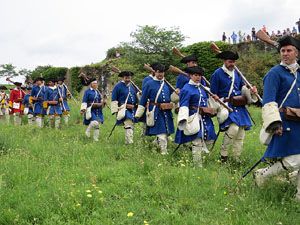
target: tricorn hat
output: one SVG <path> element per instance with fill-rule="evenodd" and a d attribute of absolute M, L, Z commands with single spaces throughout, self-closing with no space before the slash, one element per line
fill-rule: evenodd
<path fill-rule="evenodd" d="M 119 73 L 118 77 L 119 75 L 119 77 L 130 76 L 134 76 L 134 73 L 130 71 L 121 71 L 123 72 Z"/>
<path fill-rule="evenodd" d="M 153 65 L 152 69 L 155 71 L 166 72 L 169 68 L 170 67 L 160 63 L 158 63 L 154 65 Z"/>
<path fill-rule="evenodd" d="M 89 85 L 90 84 L 93 82 L 97 81 L 97 79 L 96 78 L 92 78 L 87 81 Z"/>
<path fill-rule="evenodd" d="M 37 81 L 44 81 L 44 78 L 40 77 L 39 77 L 35 79 L 34 82 L 35 83 Z"/>
<path fill-rule="evenodd" d="M 0 90 L 7 90 L 7 87 L 5 86 L 0 86 Z"/>
<path fill-rule="evenodd" d="M 57 80 L 56 78 L 49 78 L 48 81 L 49 83 L 50 81 L 54 83 L 58 81 Z"/>
<path fill-rule="evenodd" d="M 297 48 L 299 52 L 300 50 L 300 40 L 297 39 L 290 36 L 287 36 L 282 39 L 278 41 L 279 45 L 278 47 L 279 51 L 282 47 L 289 45 L 291 45 Z"/>
<path fill-rule="evenodd" d="M 185 71 L 190 74 L 198 74 L 202 76 L 203 74 L 204 76 L 204 69 L 202 67 L 196 66 L 192 66 L 194 67 L 189 67 L 185 68 Z"/>
<path fill-rule="evenodd" d="M 182 63 L 186 63 L 192 61 L 198 62 L 198 56 L 196 55 L 191 55 L 187 56 L 181 59 L 180 62 Z"/>
<path fill-rule="evenodd" d="M 14 82 L 14 85 L 19 86 L 23 85 L 22 84 L 21 82 Z"/>
<path fill-rule="evenodd" d="M 226 60 L 236 60 L 240 57 L 239 56 L 237 52 L 229 51 L 224 51 L 216 55 L 216 58 L 218 58 Z"/>
<path fill-rule="evenodd" d="M 64 81 L 66 79 L 64 77 L 60 77 L 56 80 L 59 81 Z"/>

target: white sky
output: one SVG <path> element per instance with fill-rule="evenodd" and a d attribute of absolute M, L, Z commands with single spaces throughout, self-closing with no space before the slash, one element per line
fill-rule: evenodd
<path fill-rule="evenodd" d="M 265 24 L 269 32 L 293 27 L 300 16 L 300 0 L 294 0 L 256 0 L 212 0 L 208 1 L 194 0 L 183 1 L 175 0 L 154 0 L 150 1 L 136 0 L 80 0 L 0 0 L 0 64 L 12 63 L 18 70 L 22 68 L 33 69 L 39 65 L 66 66 L 66 67 L 81 66 L 101 61 L 105 58 L 107 50 L 112 47 L 116 47 L 119 43 L 131 41 L 130 33 L 136 30 L 138 25 L 157 25 L 161 27 L 171 28 L 173 26 L 178 26 L 183 34 L 189 37 L 185 42 L 184 46 L 201 41 L 220 40 L 224 30 L 228 36 L 233 31 L 241 30 L 249 34 L 252 27 L 259 29 Z"/>

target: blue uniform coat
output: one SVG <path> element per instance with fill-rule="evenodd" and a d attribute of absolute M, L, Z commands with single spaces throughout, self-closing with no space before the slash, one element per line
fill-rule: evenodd
<path fill-rule="evenodd" d="M 146 127 L 146 135 L 148 136 L 155 135 L 163 133 L 171 134 L 174 133 L 173 115 L 171 110 L 165 111 L 161 111 L 156 105 L 154 115 L 155 125 L 152 127 Z M 146 107 L 149 98 L 150 102 L 155 102 L 155 99 L 158 91 L 163 81 L 155 80 L 157 79 L 153 80 L 147 82 L 143 90 L 143 92 L 140 100 L 139 105 Z M 157 103 L 170 103 L 171 101 L 170 96 L 173 92 L 169 86 L 164 83 L 162 90 L 157 100 Z M 153 104 L 149 104 L 149 108 L 150 112 L 152 110 L 154 105 Z"/>
<path fill-rule="evenodd" d="M 280 115 L 282 120 L 283 132 L 281 136 L 277 135 L 273 135 L 272 139 L 266 150 L 264 157 L 267 158 L 274 158 L 287 156 L 296 154 L 300 154 L 300 147 L 299 143 L 300 137 L 300 122 L 289 121 L 285 120 L 282 112 Z M 264 88 L 263 101 L 263 105 L 272 102 L 278 103 L 278 107 L 280 106 L 287 93 L 291 86 L 295 78 L 290 72 L 281 65 L 277 65 L 270 70 L 266 75 L 263 80 Z M 295 108 L 300 108 L 300 73 L 298 69 L 297 76 L 297 80 L 295 85 L 282 107 L 286 107 L 287 106 Z"/>
<path fill-rule="evenodd" d="M 45 101 L 57 101 L 59 100 L 59 96 L 57 87 L 53 89 L 49 87 L 49 89 L 48 87 L 45 93 L 44 100 Z M 57 105 L 50 105 L 48 104 L 49 115 L 54 115 L 55 113 L 59 115 L 63 114 L 62 113 L 62 111 L 59 101 Z"/>
<path fill-rule="evenodd" d="M 42 97 L 35 101 L 33 102 L 34 106 L 34 114 L 39 114 L 46 115 L 46 112 L 43 107 L 44 96 L 47 89 L 47 87 L 43 86 L 42 87 L 36 86 L 34 86 L 31 92 L 31 96 L 34 97 Z"/>
<path fill-rule="evenodd" d="M 227 73 L 226 74 L 222 68 L 218 68 L 213 74 L 210 81 L 210 91 L 215 94 L 219 96 L 221 98 L 227 98 L 229 93 L 232 81 L 232 79 Z M 235 123 L 239 126 L 243 126 L 247 127 L 245 128 L 249 130 L 252 125 L 247 109 L 245 106 L 238 107 L 234 107 L 229 103 L 228 102 L 228 106 L 233 109 L 233 112 L 229 112 L 229 116 L 228 119 L 223 123 L 219 125 L 222 130 L 226 130 L 231 123 Z M 245 85 L 243 81 L 236 71 L 234 71 L 235 80 L 234 84 L 233 89 L 230 96 L 231 97 L 238 95 L 242 95 L 242 87 Z"/>
<path fill-rule="evenodd" d="M 97 103 L 101 103 L 101 92 L 98 90 L 93 90 L 92 88 L 88 88 L 84 93 L 82 103 L 87 103 L 87 107 L 90 107 L 92 102 Z M 92 116 L 90 120 L 86 120 L 84 115 L 84 119 L 83 123 L 86 125 L 88 125 L 91 121 L 95 120 L 98 121 L 98 120 L 102 122 L 103 124 L 104 120 L 102 110 L 102 108 L 92 108 L 91 111 Z"/>
<path fill-rule="evenodd" d="M 187 107 L 194 106 L 198 107 L 199 103 L 200 94 L 197 86 L 188 83 L 181 89 L 180 93 L 179 98 L 180 107 Z M 215 133 L 214 125 L 212 121 L 210 116 L 204 115 L 202 115 L 204 130 L 203 129 L 204 136 L 204 140 L 215 140 L 217 137 Z M 181 144 L 182 143 L 186 143 L 192 141 L 197 138 L 203 138 L 201 128 L 200 130 L 197 134 L 191 135 L 185 135 L 183 131 L 182 131 L 177 128 L 176 134 L 175 137 L 175 143 Z M 207 102 L 209 97 L 205 91 L 200 87 L 199 88 L 201 92 L 201 96 L 200 107 L 208 107 Z M 198 111 L 195 109 L 189 109 L 189 117 Z"/>
<path fill-rule="evenodd" d="M 67 102 L 67 89 L 62 85 L 58 85 L 58 88 L 61 95 L 62 95 L 64 107 L 63 106 L 62 111 L 70 111 L 70 109 Z"/>
<path fill-rule="evenodd" d="M 127 97 L 130 89 L 130 93 L 127 102 L 127 104 L 131 104 L 135 105 L 137 104 L 137 100 L 136 93 L 138 92 L 130 83 L 127 87 L 125 83 L 121 81 L 122 82 L 117 83 L 114 88 L 112 92 L 112 97 L 111 101 L 118 101 L 118 105 L 120 108 L 121 104 L 121 103 L 125 103 Z M 126 112 L 124 119 L 120 120 L 117 120 L 117 124 L 123 124 L 124 120 L 129 118 L 135 122 L 139 122 L 135 119 L 136 108 L 132 109 L 127 109 Z"/>
<path fill-rule="evenodd" d="M 152 80 L 153 80 L 153 76 L 151 75 L 148 76 L 143 79 L 142 86 L 142 90 L 144 90 L 146 83 Z M 140 122 L 144 122 L 145 124 L 146 120 L 146 111 L 141 118 L 140 117 L 138 121 Z"/>
<path fill-rule="evenodd" d="M 30 103 L 29 102 L 30 94 L 26 94 L 24 98 L 22 103 L 24 106 L 24 108 L 29 108 L 28 110 L 28 114 L 33 114 L 33 111 L 31 107 L 30 109 L 29 107 Z"/>

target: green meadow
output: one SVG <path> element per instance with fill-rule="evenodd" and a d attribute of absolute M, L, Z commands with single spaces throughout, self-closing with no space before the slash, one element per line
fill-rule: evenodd
<path fill-rule="evenodd" d="M 263 155 L 265 147 L 261 145 L 258 138 L 261 125 L 261 108 L 249 107 L 249 109 L 257 125 L 247 131 L 240 163 L 232 161 L 221 165 L 218 152 L 224 134 L 221 134 L 213 151 L 209 154 L 203 153 L 203 169 L 194 168 L 190 149 L 182 147 L 173 155 L 162 156 L 151 144 L 153 137 L 140 138 L 140 125 L 136 126 L 133 145 L 124 145 L 124 129 L 118 126 L 109 140 L 107 138 L 115 122 L 115 116 L 111 115 L 109 109 L 104 109 L 105 122 L 100 128 L 99 142 L 94 142 L 83 135 L 87 126 L 82 125 L 82 117 L 79 113 L 79 108 L 72 104 L 72 109 L 69 127 L 62 126 L 58 131 L 46 127 L 42 130 L 35 126 L 24 125 L 19 127 L 12 125 L 0 124 L 0 224 L 137 224 L 225 224 L 275 224 L 300 225 L 300 204 L 294 201 L 296 187 L 281 180 L 273 178 L 262 190 L 255 186 L 251 173 L 238 184 L 237 183 L 242 174 L 250 168 Z M 173 151 L 177 145 L 169 142 L 169 154 Z M 257 167 L 267 166 L 261 164 Z"/>

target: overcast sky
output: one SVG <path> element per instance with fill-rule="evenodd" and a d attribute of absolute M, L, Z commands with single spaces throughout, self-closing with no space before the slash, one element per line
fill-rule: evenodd
<path fill-rule="evenodd" d="M 212 0 L 208 1 L 194 0 L 181 1 L 183 0 L 154 0 L 150 1 L 136 0 L 58 0 L 0 0 L 0 64 L 12 63 L 19 69 L 24 68 L 33 70 L 37 65 L 67 66 L 65 67 L 82 66 L 101 61 L 105 58 L 107 50 L 112 47 L 116 47 L 119 43 L 131 41 L 130 33 L 136 30 L 138 25 L 156 25 L 167 28 L 177 26 L 184 35 L 190 37 L 185 41 L 184 46 L 201 41 L 220 40 L 224 30 L 227 35 L 240 30 L 248 34 L 252 27 L 259 29 L 266 25 L 268 32 L 286 29 L 287 27 L 292 28 L 300 17 L 300 5 L 299 0 L 262 0 L 258 1 L 252 0 Z"/>

